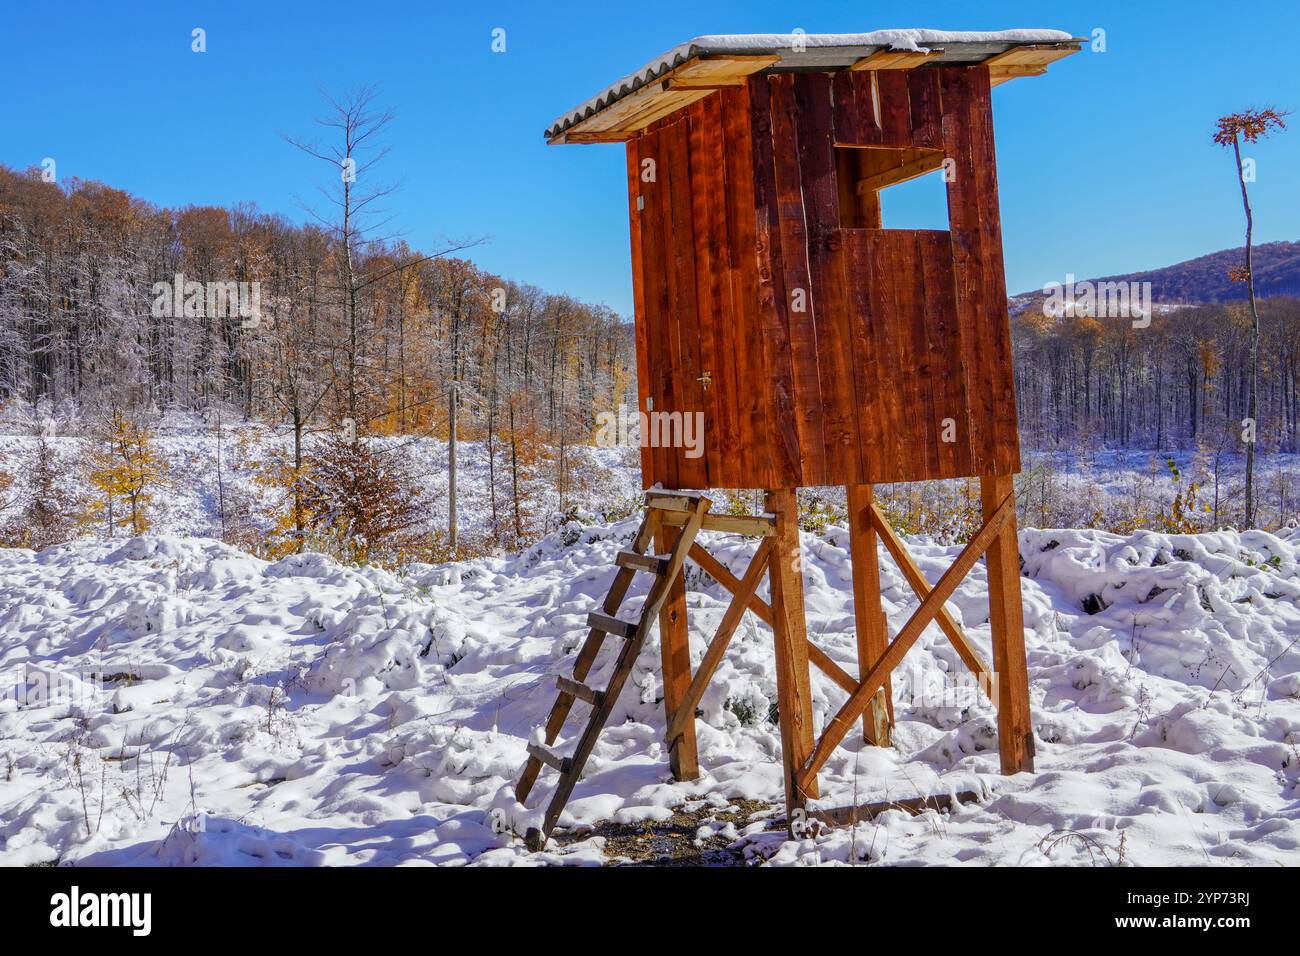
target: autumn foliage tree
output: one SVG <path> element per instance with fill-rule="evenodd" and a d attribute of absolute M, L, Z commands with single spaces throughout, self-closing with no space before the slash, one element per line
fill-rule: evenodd
<path fill-rule="evenodd" d="M 92 518 L 105 518 L 109 537 L 114 535 L 117 514 L 124 511 L 133 535 L 143 534 L 149 527 L 147 509 L 153 499 L 153 490 L 167 479 L 165 464 L 155 448 L 149 428 L 121 409 L 114 408 L 96 423 L 90 437 L 90 449 L 86 462 L 89 482 L 103 495 L 92 506 Z"/>
<path fill-rule="evenodd" d="M 381 449 L 376 440 L 359 437 L 350 429 L 338 429 L 322 439 L 313 453 L 309 473 L 305 476 L 302 504 L 312 542 L 345 561 L 360 563 L 403 560 L 417 544 L 423 514 L 416 484 L 394 449 Z"/>

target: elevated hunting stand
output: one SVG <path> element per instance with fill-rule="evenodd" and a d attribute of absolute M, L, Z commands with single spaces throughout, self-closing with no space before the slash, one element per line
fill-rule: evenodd
<path fill-rule="evenodd" d="M 772 627 L 788 815 L 818 793 L 818 771 L 860 717 L 865 741 L 886 746 L 892 725 L 891 672 L 930 623 L 936 623 L 985 688 L 995 688 L 1002 771 L 1033 770 L 1033 757 L 1012 478 L 1020 466 L 1008 311 L 1002 255 L 990 88 L 1008 79 L 1043 73 L 1050 62 L 1078 51 L 1080 41 L 1050 30 L 1008 34 L 917 34 L 904 50 L 891 47 L 896 34 L 705 37 L 681 45 L 556 122 L 547 132 L 550 143 L 626 143 L 640 409 L 647 417 L 703 414 L 703 454 L 641 442 L 647 513 L 630 550 L 620 554 L 614 582 L 550 714 L 544 746 L 532 745 L 515 794 L 525 801 L 544 763 L 561 773 L 544 822 L 529 840 L 540 847 L 556 824 L 656 615 L 660 622 L 667 742 L 677 779 L 696 777 L 695 706 L 746 609 Z M 846 486 L 859 662 L 855 678 L 808 640 L 804 615 L 796 488 Z M 978 476 L 984 524 L 932 587 L 873 501 L 873 484 Z M 949 210 L 949 230 L 883 229 L 880 190 L 935 170 L 944 176 Z M 691 670 L 682 567 L 689 558 L 733 593 L 733 599 L 695 674 Z M 944 605 L 981 555 L 986 561 L 994 660 L 989 667 Z M 886 545 L 921 604 L 891 641 L 881 606 L 877 543 Z M 694 540 L 701 529 L 755 534 L 761 541 L 747 571 L 738 579 Z M 677 489 L 765 488 L 767 514 L 753 519 L 712 515 L 709 498 Z M 848 697 L 816 738 L 811 707 L 810 664 L 825 674 Z M 622 640 L 613 679 L 603 692 L 582 684 L 607 634 Z M 591 706 L 590 722 L 570 757 L 550 749 L 577 699 Z M 637 571 L 656 575 L 638 622 L 615 616 Z M 764 572 L 769 576 L 770 602 L 755 593 Z"/>

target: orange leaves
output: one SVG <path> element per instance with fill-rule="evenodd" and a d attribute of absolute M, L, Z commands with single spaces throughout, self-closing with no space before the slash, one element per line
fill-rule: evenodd
<path fill-rule="evenodd" d="M 86 463 L 89 482 L 105 496 L 92 506 L 92 517 L 107 517 L 110 536 L 114 529 L 115 505 L 121 504 L 126 510 L 132 533 L 137 535 L 145 532 L 149 526 L 146 509 L 152 498 L 150 489 L 166 482 L 166 465 L 153 447 L 151 431 L 119 409 L 115 409 L 97 427 L 91 439 L 92 447 Z"/>
<path fill-rule="evenodd" d="M 1251 109 L 1225 115 L 1217 120 L 1213 141 L 1219 145 L 1228 146 L 1232 145 L 1240 139 L 1248 143 L 1253 143 L 1273 130 L 1280 130 L 1286 127 L 1284 117 L 1289 115 L 1289 111 L 1279 111 L 1273 108 Z"/>
<path fill-rule="evenodd" d="M 1209 380 L 1216 377 L 1222 365 L 1222 356 L 1218 343 L 1210 339 L 1198 339 L 1196 343 L 1197 361 L 1204 379 Z"/>

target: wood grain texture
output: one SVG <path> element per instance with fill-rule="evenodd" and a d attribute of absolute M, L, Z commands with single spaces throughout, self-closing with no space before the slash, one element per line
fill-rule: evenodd
<path fill-rule="evenodd" d="M 783 272 L 785 297 L 777 310 L 788 330 L 796 428 L 798 436 L 799 458 L 798 480 L 791 484 L 825 485 L 828 455 L 820 374 L 820 355 L 815 316 L 815 299 L 810 268 L 807 202 L 803 190 L 801 136 L 811 141 L 818 133 L 798 111 L 795 95 L 796 75 L 780 74 L 769 77 L 771 131 L 781 268 Z"/>
<path fill-rule="evenodd" d="M 848 475 L 855 481 L 860 467 L 857 451 L 857 405 L 854 394 L 851 355 L 853 345 L 849 329 L 845 275 L 838 252 L 840 244 L 839 194 L 830 102 L 824 76 L 820 74 L 794 74 L 794 105 L 801 127 L 797 153 L 805 222 L 806 256 L 809 280 L 809 309 L 813 319 L 825 455 L 823 483 L 832 475 Z"/>
<path fill-rule="evenodd" d="M 722 448 L 734 445 L 736 437 L 729 402 L 734 395 L 734 385 L 720 359 L 723 350 L 728 350 L 731 325 L 722 311 L 721 292 L 725 263 L 717 237 L 718 229 L 713 207 L 722 190 L 720 165 L 715 161 L 714 141 L 721 135 L 716 116 L 717 97 L 709 97 L 692 106 L 687 112 L 686 120 L 692 225 L 694 238 L 694 259 L 700 369 L 700 396 L 705 435 L 711 439 L 702 443 L 706 476 L 704 487 L 722 486 Z"/>
<path fill-rule="evenodd" d="M 767 491 L 766 507 L 777 519 L 769 567 L 769 583 L 775 645 L 775 663 L 779 719 L 782 743 L 787 817 L 807 800 L 819 796 L 815 772 L 799 785 L 799 774 L 813 752 L 812 703 L 798 523 L 797 497 L 794 489 L 776 489 Z"/>
<path fill-rule="evenodd" d="M 775 484 L 769 425 L 774 413 L 771 374 L 765 354 L 760 300 L 754 158 L 751 130 L 750 88 L 721 91 L 720 95 L 723 119 L 727 231 L 726 241 L 730 250 L 729 283 L 733 311 L 729 315 L 735 327 L 735 353 L 739 455 L 727 463 L 728 487 L 768 487 Z"/>
<path fill-rule="evenodd" d="M 697 279 L 695 267 L 696 241 L 691 192 L 689 124 L 681 113 L 678 121 L 661 129 L 667 160 L 662 183 L 668 196 L 668 218 L 671 224 L 667 275 L 673 306 L 670 320 L 671 342 L 676 399 L 673 406 L 662 410 L 693 417 L 705 410 L 703 391 Z M 683 488 L 708 488 L 707 457 L 688 454 L 688 448 L 669 446 L 677 461 L 678 481 Z M 671 422 L 670 439 L 684 419 Z"/>
<path fill-rule="evenodd" d="M 684 576 L 677 574 L 671 582 L 659 613 L 659 621 L 664 698 L 665 720 L 671 721 L 689 691 L 692 679 Z M 700 775 L 694 722 L 690 721 L 682 729 L 680 734 L 670 742 L 670 766 L 675 780 L 694 780 Z M 676 528 L 660 526 L 655 533 L 655 547 L 658 554 L 673 552 L 681 532 Z"/>
<path fill-rule="evenodd" d="M 636 354 L 638 409 L 645 409 L 652 376 L 650 351 L 647 341 L 647 329 L 644 281 L 645 273 L 643 258 L 642 235 L 644 227 L 640 208 L 641 192 L 639 184 L 639 141 L 631 140 L 625 144 L 629 188 L 628 197 L 634 309 L 637 319 L 634 324 L 634 335 Z M 656 470 L 650 447 L 643 444 L 639 449 L 642 477 L 653 479 Z"/>
<path fill-rule="evenodd" d="M 704 455 L 690 458 L 683 447 L 643 449 L 643 478 L 647 486 L 751 488 L 862 484 L 1013 473 L 1020 468 L 1010 330 L 1001 244 L 988 69 L 979 67 L 925 65 L 915 69 L 757 74 L 657 119 L 627 145 L 640 399 L 658 412 L 704 413 Z M 944 164 L 951 227 L 945 231 L 881 229 L 878 188 Z M 656 181 L 640 181 L 640 162 L 655 159 Z"/>
<path fill-rule="evenodd" d="M 872 520 L 873 492 L 871 485 L 846 485 L 856 635 L 860 678 L 864 677 L 888 649 L 888 637 L 882 601 L 876 530 Z M 878 695 L 863 713 L 864 740 L 872 745 L 889 746 L 893 721 L 892 689 L 890 680 L 886 678 Z"/>
<path fill-rule="evenodd" d="M 997 679 L 999 744 L 1002 773 L 1033 772 L 1035 750 L 1028 684 L 1019 555 L 1017 541 L 1013 482 L 1011 476 L 989 476 L 981 479 L 982 511 L 986 519 L 1009 504 L 1009 515 L 987 552 L 986 559 L 993 652 L 993 668 Z"/>
<path fill-rule="evenodd" d="M 770 486 L 793 487 L 802 483 L 800 439 L 796 417 L 794 376 L 786 304 L 788 300 L 782 256 L 782 242 L 778 204 L 772 131 L 771 95 L 767 76 L 757 76 L 750 80 L 750 112 L 755 214 L 755 245 L 762 351 L 768 377 L 759 387 L 765 388 L 769 396 L 767 435 L 771 459 Z"/>

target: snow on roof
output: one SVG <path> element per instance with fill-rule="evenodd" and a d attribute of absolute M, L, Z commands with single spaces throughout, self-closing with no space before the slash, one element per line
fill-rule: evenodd
<path fill-rule="evenodd" d="M 1067 32 L 1047 29 L 1016 29 L 989 32 L 918 29 L 891 29 L 855 34 L 808 34 L 799 32 L 774 34 L 704 35 L 681 43 L 614 83 L 578 107 L 557 117 L 546 130 L 546 137 L 555 136 L 694 57 L 721 54 L 748 55 L 777 54 L 781 57 L 774 69 L 810 68 L 840 69 L 879 49 L 920 51 L 942 46 L 945 53 L 934 62 L 978 62 L 1017 45 L 1068 42 L 1077 39 Z"/>

